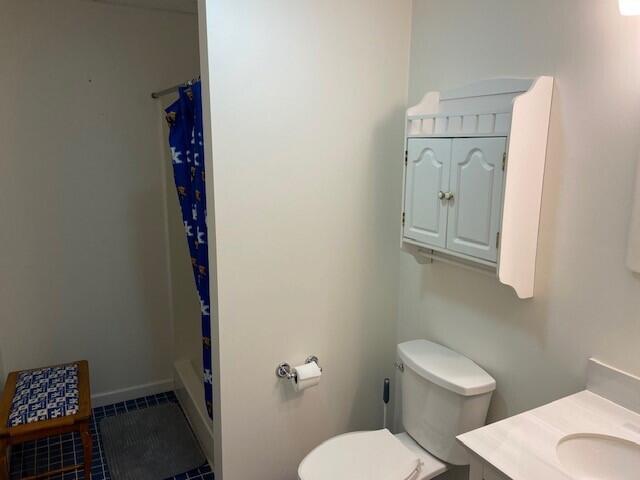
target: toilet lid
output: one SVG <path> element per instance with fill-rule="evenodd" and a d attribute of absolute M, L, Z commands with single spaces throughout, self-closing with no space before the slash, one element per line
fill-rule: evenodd
<path fill-rule="evenodd" d="M 421 478 L 420 473 L 422 463 L 418 456 L 407 448 L 391 433 L 387 429 L 383 430 L 349 433 L 335 437 L 323 443 L 310 452 L 301 463 L 298 470 L 298 474 L 301 480 L 414 480 Z"/>

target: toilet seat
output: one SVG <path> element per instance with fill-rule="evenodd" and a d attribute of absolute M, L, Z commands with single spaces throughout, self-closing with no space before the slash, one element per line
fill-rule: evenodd
<path fill-rule="evenodd" d="M 374 431 L 354 432 L 333 437 L 317 447 L 306 456 L 299 466 L 298 475 L 301 480 L 428 480 L 446 471 L 448 466 L 433 457 L 406 434 L 395 436 L 386 429 Z"/>

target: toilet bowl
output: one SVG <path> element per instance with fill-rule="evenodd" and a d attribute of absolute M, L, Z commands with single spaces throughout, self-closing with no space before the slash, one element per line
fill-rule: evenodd
<path fill-rule="evenodd" d="M 299 480 L 370 480 L 374 479 L 387 480 L 427 480 L 447 471 L 447 465 L 429 454 L 416 443 L 408 434 L 404 433 L 394 436 L 388 429 L 374 431 L 354 432 L 337 436 L 316 447 L 301 463 L 298 470 Z"/>
<path fill-rule="evenodd" d="M 467 465 L 468 461 L 465 451 L 456 440 L 456 436 L 484 425 L 490 400 L 496 384 L 491 376 L 471 360 L 443 346 L 424 340 L 415 340 L 398 345 L 398 356 L 400 361 L 402 388 L 402 422 L 406 432 L 395 436 L 386 429 L 380 430 L 348 433 L 331 438 L 312 450 L 299 465 L 298 476 L 300 480 L 424 480 L 433 478 L 447 470 L 450 465 Z"/>

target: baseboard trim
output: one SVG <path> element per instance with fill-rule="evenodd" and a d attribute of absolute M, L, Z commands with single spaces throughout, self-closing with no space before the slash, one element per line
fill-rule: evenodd
<path fill-rule="evenodd" d="M 96 394 L 92 395 L 92 407 L 99 407 L 116 403 L 135 399 L 146 396 L 174 390 L 175 384 L 173 379 L 165 379 L 159 381 L 125 388 Z"/>

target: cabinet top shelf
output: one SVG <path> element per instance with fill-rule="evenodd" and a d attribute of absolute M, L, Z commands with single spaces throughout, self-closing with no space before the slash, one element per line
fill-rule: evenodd
<path fill-rule="evenodd" d="M 407 110 L 406 137 L 462 137 L 485 136 L 508 136 L 511 125 L 514 99 L 529 90 L 536 80 L 530 79 L 494 79 L 479 81 L 467 86 L 443 92 L 428 92 L 419 104 Z"/>

